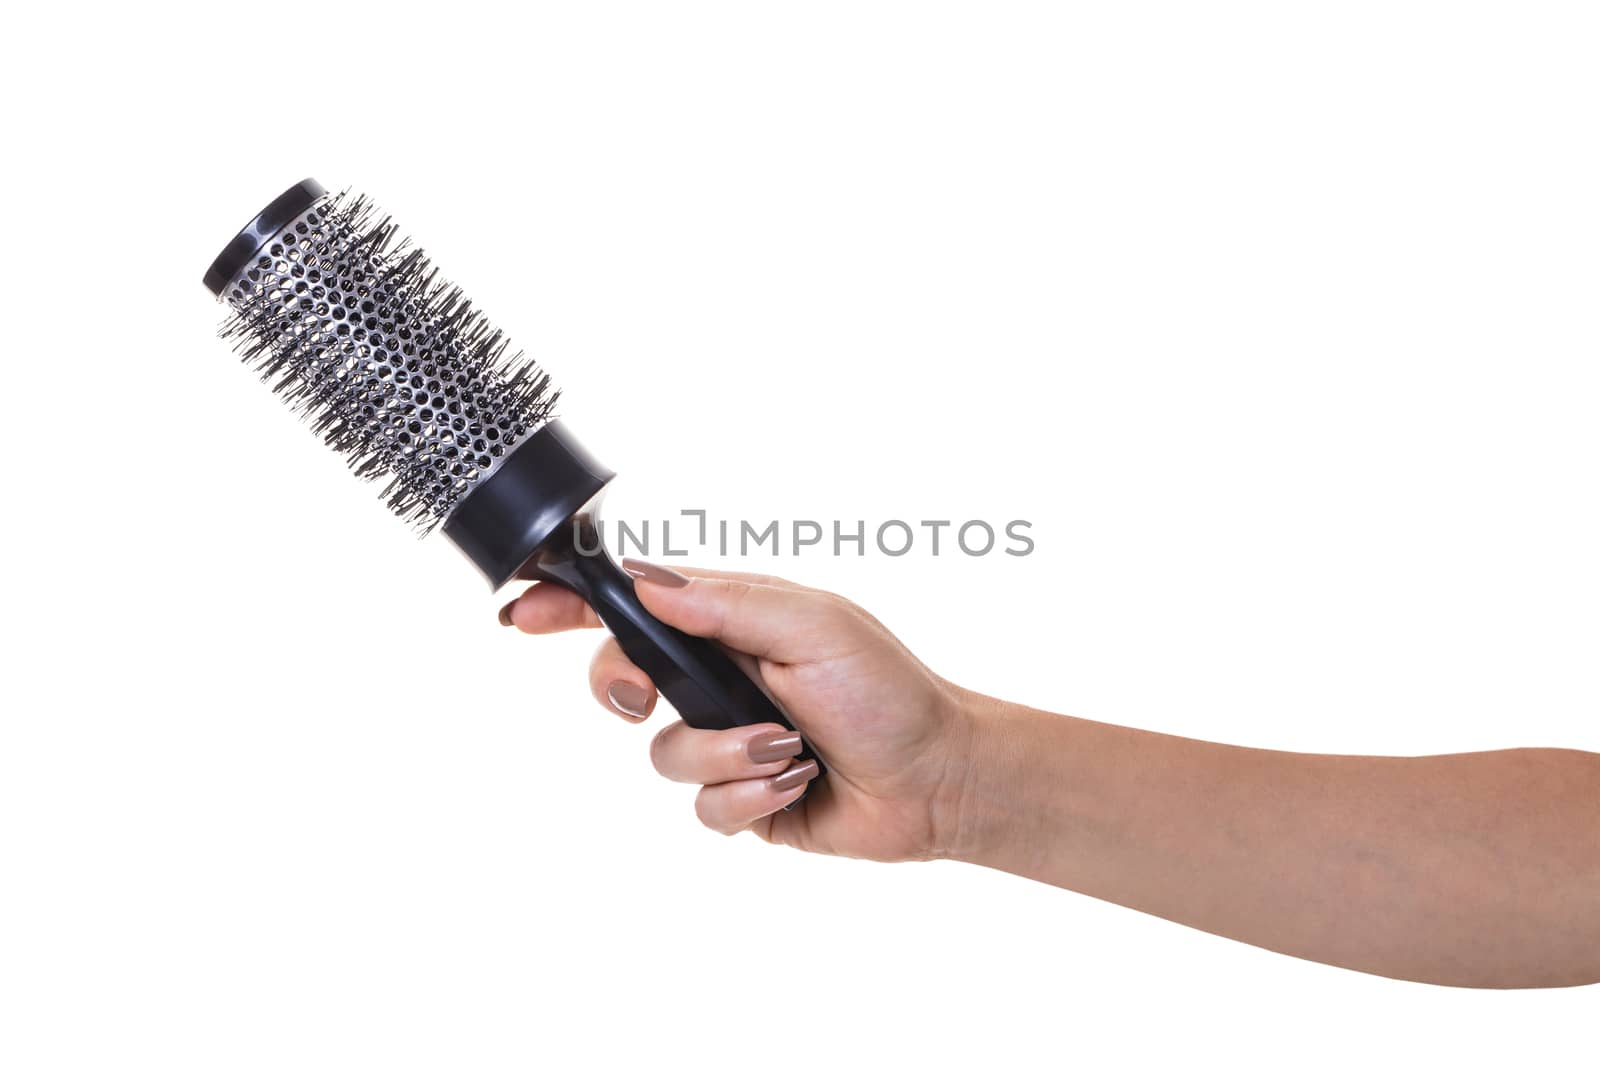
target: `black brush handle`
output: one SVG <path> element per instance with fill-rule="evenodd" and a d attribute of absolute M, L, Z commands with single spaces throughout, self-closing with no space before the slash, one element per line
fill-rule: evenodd
<path fill-rule="evenodd" d="M 589 603 L 630 660 L 643 670 L 688 726 L 716 730 L 773 722 L 791 730 L 795 729 L 777 703 L 735 662 L 728 650 L 713 640 L 680 631 L 650 614 L 638 597 L 633 580 L 605 551 L 590 507 L 574 516 L 566 531 L 549 540 L 524 576 L 555 582 L 577 593 Z M 803 741 L 798 760 L 816 758 L 808 743 Z M 818 760 L 819 778 L 824 769 Z"/>
<path fill-rule="evenodd" d="M 779 723 L 792 731 L 793 727 L 777 703 L 739 666 L 723 646 L 706 638 L 687 634 L 655 618 L 638 599 L 633 580 L 601 547 L 594 555 L 576 554 L 572 564 L 584 587 L 579 590 L 631 660 L 646 673 L 687 724 L 698 729 L 721 729 L 765 723 Z M 803 749 L 802 760 L 815 754 Z"/>
<path fill-rule="evenodd" d="M 641 668 L 689 726 L 701 729 L 723 729 L 769 722 L 795 729 L 781 709 L 717 642 L 684 633 L 654 617 L 638 599 L 633 581 L 606 552 L 598 522 L 599 502 L 612 475 L 558 419 L 546 425 L 507 456 L 501 466 L 466 497 L 442 528 L 497 589 L 511 579 L 551 581 L 573 591 L 591 605 L 630 659 Z M 816 758 L 807 743 L 797 759 Z"/>

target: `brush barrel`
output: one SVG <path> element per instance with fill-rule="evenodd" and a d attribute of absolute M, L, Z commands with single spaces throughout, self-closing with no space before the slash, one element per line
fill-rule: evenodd
<path fill-rule="evenodd" d="M 405 252 L 387 218 L 375 219 L 364 199 L 330 198 L 320 184 L 308 178 L 279 195 L 238 233 L 206 271 L 205 286 L 236 307 L 230 331 L 245 355 L 314 422 L 327 443 L 348 454 L 363 477 L 390 476 L 389 505 L 406 518 L 426 523 L 445 515 L 443 530 L 496 589 L 515 578 L 555 582 L 581 595 L 689 725 L 709 730 L 772 722 L 792 729 L 778 705 L 716 644 L 663 625 L 640 604 L 632 580 L 606 555 L 597 523 L 599 498 L 612 476 L 561 423 L 552 421 L 525 437 L 549 412 L 548 378 L 517 357 L 505 358 L 506 342 L 454 288 L 444 285 L 419 251 Z"/>
<path fill-rule="evenodd" d="M 609 557 L 597 522 L 600 496 L 614 473 L 600 464 L 557 419 L 518 446 L 499 467 L 467 495 L 441 528 L 496 588 L 515 579 L 551 581 L 575 592 L 591 605 L 629 658 L 643 670 L 689 726 L 699 729 L 723 729 L 769 722 L 794 729 L 778 705 L 716 642 L 681 632 L 653 617 L 638 599 L 632 579 Z M 798 759 L 816 757 L 807 744 Z"/>

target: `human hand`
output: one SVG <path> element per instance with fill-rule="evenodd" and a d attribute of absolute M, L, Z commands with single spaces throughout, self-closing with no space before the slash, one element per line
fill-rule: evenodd
<path fill-rule="evenodd" d="M 700 785 L 695 811 L 704 824 L 728 835 L 749 829 L 768 841 L 816 852 L 888 861 L 938 858 L 947 853 L 957 828 L 971 732 L 964 691 L 929 671 L 874 617 L 844 598 L 765 575 L 667 568 L 631 559 L 623 561 L 642 603 L 655 616 L 680 630 L 719 641 L 746 662 L 827 764 L 830 774 L 813 788 L 814 761 L 794 762 L 800 736 L 772 723 L 721 730 L 698 730 L 676 721 L 659 731 L 649 749 L 657 771 L 669 779 Z M 600 704 L 630 722 L 642 722 L 656 706 L 657 690 L 609 637 L 599 648 L 590 667 L 591 690 Z M 553 584 L 539 582 L 501 609 L 501 621 L 530 635 L 601 626 L 598 617 L 578 595 Z M 809 790 L 805 803 L 782 810 Z"/>

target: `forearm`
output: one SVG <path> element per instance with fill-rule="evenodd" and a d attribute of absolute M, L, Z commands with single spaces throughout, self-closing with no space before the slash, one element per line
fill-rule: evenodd
<path fill-rule="evenodd" d="M 1016 873 L 1280 952 L 1393 977 L 1446 984 L 1493 986 L 1564 985 L 1600 981 L 1600 755 L 1566 750 L 1530 749 L 1415 758 L 1309 755 L 1211 744 L 980 700 L 972 710 L 972 758 L 949 851 L 954 857 Z"/>

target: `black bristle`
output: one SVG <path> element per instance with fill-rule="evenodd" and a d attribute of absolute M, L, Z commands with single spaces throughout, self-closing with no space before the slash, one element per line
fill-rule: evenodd
<path fill-rule="evenodd" d="M 381 493 L 391 510 L 426 533 L 446 518 L 466 492 L 513 448 L 552 416 L 559 393 L 533 360 L 520 351 L 508 355 L 509 339 L 495 327 L 366 198 L 345 193 L 324 197 L 282 229 L 230 283 L 225 294 L 233 312 L 220 331 L 240 355 L 364 479 L 390 478 Z"/>

